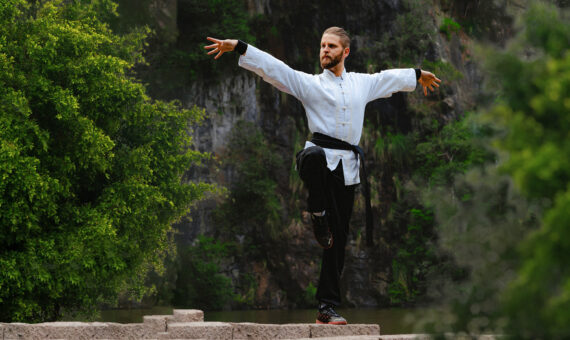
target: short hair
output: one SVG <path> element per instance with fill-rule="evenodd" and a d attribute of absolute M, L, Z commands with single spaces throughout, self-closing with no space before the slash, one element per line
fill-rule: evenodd
<path fill-rule="evenodd" d="M 339 37 L 344 48 L 350 47 L 350 38 L 348 34 L 343 28 L 334 26 L 326 29 L 323 33 L 323 35 L 326 34 L 331 34 L 335 35 Z"/>

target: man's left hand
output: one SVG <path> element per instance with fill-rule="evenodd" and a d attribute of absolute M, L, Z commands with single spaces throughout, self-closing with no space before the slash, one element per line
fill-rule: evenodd
<path fill-rule="evenodd" d="M 427 89 L 429 88 L 432 92 L 435 90 L 434 87 L 439 87 L 438 83 L 442 81 L 436 77 L 433 73 L 427 71 L 421 70 L 421 75 L 418 81 L 421 85 L 423 88 L 424 95 L 427 96 Z"/>

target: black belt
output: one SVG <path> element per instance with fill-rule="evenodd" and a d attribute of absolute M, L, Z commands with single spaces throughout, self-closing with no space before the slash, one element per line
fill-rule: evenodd
<path fill-rule="evenodd" d="M 364 186 L 364 192 L 366 211 L 366 241 L 368 246 L 373 246 L 373 218 L 370 199 L 370 187 L 367 179 L 367 175 L 365 167 L 364 154 L 363 150 L 357 145 L 352 145 L 347 142 L 316 132 L 313 136 L 311 140 L 312 143 L 323 148 L 342 150 L 348 150 L 352 151 L 356 154 L 357 158 L 360 157 L 360 162 L 362 166 L 362 170 L 360 174 L 360 178 Z"/>

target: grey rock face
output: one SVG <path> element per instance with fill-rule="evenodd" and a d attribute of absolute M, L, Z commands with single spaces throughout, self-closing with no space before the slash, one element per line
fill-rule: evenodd
<path fill-rule="evenodd" d="M 236 72 L 221 79 L 219 83 L 209 84 L 194 83 L 188 91 L 189 95 L 185 101 L 189 103 L 195 104 L 206 109 L 207 118 L 201 126 L 197 127 L 194 133 L 194 141 L 199 150 L 210 151 L 215 152 L 226 146 L 228 135 L 238 120 L 243 120 L 251 122 L 256 122 L 259 115 L 256 93 L 256 82 L 254 76 L 242 70 L 238 70 L 236 64 Z"/>
<path fill-rule="evenodd" d="M 291 2 L 286 5 L 282 2 L 269 0 L 247 0 L 246 5 L 250 16 L 263 15 L 279 30 L 278 38 L 255 31 L 254 35 L 265 36 L 262 47 L 294 68 L 309 73 L 321 72 L 317 62 L 318 46 L 308 46 L 316 41 L 311 37 L 333 23 L 339 26 L 348 27 L 353 35 L 350 58 L 346 61 L 349 71 L 365 72 L 369 71 L 360 51 L 372 48 L 383 35 L 394 30 L 396 17 L 406 12 L 404 3 L 399 0 L 367 1 L 339 1 L 335 8 L 321 7 L 309 2 Z M 303 107 L 295 98 L 278 92 L 255 75 L 238 67 L 235 56 L 224 56 L 218 62 L 236 63 L 233 71 L 214 81 L 196 82 L 187 89 L 183 96 L 183 102 L 188 106 L 197 105 L 206 109 L 208 117 L 200 126 L 194 128 L 193 136 L 197 149 L 219 155 L 226 149 L 229 134 L 239 120 L 256 123 L 281 151 L 291 153 L 294 141 L 293 136 L 297 134 L 304 140 L 306 132 L 297 127 L 306 125 Z M 267 262 L 273 265 L 273 271 L 268 273 L 263 279 L 269 289 L 263 295 L 263 303 L 259 302 L 259 306 L 272 307 L 291 307 L 292 300 L 279 296 L 284 291 L 288 297 L 301 295 L 310 282 L 316 285 L 318 268 L 320 260 L 310 233 L 305 232 L 284 241 L 279 249 L 284 254 L 279 258 L 268 258 Z M 345 301 L 352 306 L 377 306 L 387 300 L 391 266 L 389 261 L 379 263 L 368 251 L 353 243 L 349 243 L 344 273 Z M 449 41 L 436 32 L 424 56 L 429 60 L 441 60 L 451 63 L 464 77 L 441 98 L 442 120 L 451 121 L 474 105 L 473 90 L 480 87 L 481 81 L 477 68 L 461 50 L 462 41 L 456 35 Z M 209 214 L 216 208 L 216 201 L 211 199 L 200 203 L 193 209 L 190 218 L 177 224 L 180 238 L 184 244 L 190 244 L 198 234 L 212 234 L 216 231 Z M 394 96 L 390 99 L 369 104 L 369 108 L 380 113 L 381 119 L 398 115 L 406 109 L 406 96 Z M 215 181 L 215 174 L 207 172 L 189 171 L 186 179 L 195 180 Z M 234 262 L 221 270 L 234 278 L 245 272 L 246 268 L 237 268 Z M 285 168 L 278 181 L 281 187 L 287 187 L 290 175 L 289 168 Z M 235 176 L 230 169 L 220 169 L 226 185 L 230 185 Z M 299 213 L 286 210 L 283 229 L 295 223 L 292 217 Z M 354 216 L 360 213 L 356 206 L 351 226 L 355 230 L 363 227 L 362 221 L 357 221 Z M 412 127 L 411 118 L 398 116 L 400 120 Z M 430 18 L 433 32 L 439 31 L 436 21 Z M 372 60 L 379 64 L 384 61 Z"/>

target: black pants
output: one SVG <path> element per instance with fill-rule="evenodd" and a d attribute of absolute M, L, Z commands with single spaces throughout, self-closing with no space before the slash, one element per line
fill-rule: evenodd
<path fill-rule="evenodd" d="M 309 192 L 308 203 L 308 212 L 319 212 L 325 210 L 333 237 L 333 247 L 323 250 L 322 264 L 316 297 L 319 301 L 337 306 L 341 304 L 340 279 L 344 265 L 345 249 L 349 228 L 349 224 L 354 202 L 354 193 L 355 185 L 349 186 L 344 186 L 344 178 L 341 160 L 335 170 L 331 172 L 327 167 L 326 158 L 323 148 L 315 146 L 304 149 L 297 154 L 297 168 L 300 176 Z"/>

